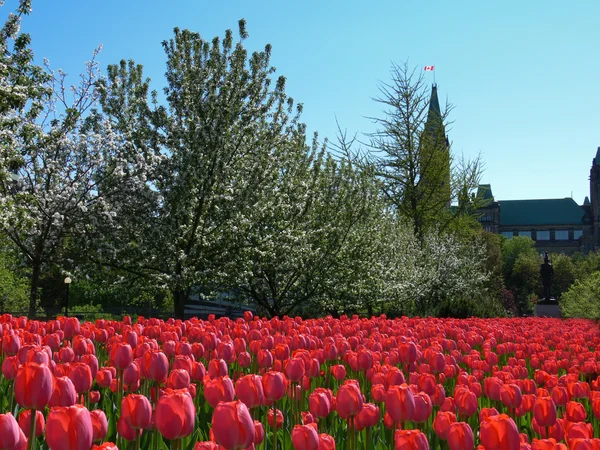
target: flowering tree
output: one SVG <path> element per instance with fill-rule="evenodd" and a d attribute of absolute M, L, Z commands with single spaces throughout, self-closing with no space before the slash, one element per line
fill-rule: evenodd
<path fill-rule="evenodd" d="M 135 169 L 136 161 L 131 159 L 128 144 L 113 132 L 109 122 L 83 119 L 96 101 L 95 83 L 98 77 L 96 55 L 87 65 L 79 84 L 69 88 L 66 84 L 66 75 L 60 71 L 56 75 L 47 64 L 45 68 L 33 65 L 28 36 L 18 32 L 19 18 L 30 11 L 30 3 L 22 0 L 17 15 L 10 16 L 2 32 L 2 69 L 6 75 L 0 85 L 3 92 L 0 111 L 2 151 L 0 163 L 0 225 L 4 234 L 14 243 L 30 270 L 29 316 L 34 317 L 36 313 L 39 281 L 44 268 L 55 265 L 66 271 L 73 268 L 73 263 L 65 253 L 66 244 L 84 237 L 86 229 L 91 229 L 99 219 L 115 217 L 115 212 L 109 210 L 107 200 L 124 186 L 136 186 L 137 182 Z"/>
<path fill-rule="evenodd" d="M 263 186 L 263 192 L 251 215 L 252 226 L 247 234 L 248 250 L 244 261 L 246 270 L 238 270 L 238 284 L 246 295 L 273 315 L 285 315 L 295 311 L 318 311 L 338 305 L 337 299 L 349 292 L 348 284 L 357 282 L 359 267 L 367 253 L 362 253 L 362 237 L 373 217 L 381 213 L 378 189 L 374 181 L 373 173 L 356 167 L 348 159 L 338 159 L 325 151 L 325 147 L 320 148 L 315 138 L 312 149 L 307 149 L 302 135 L 295 145 L 280 148 Z"/>
<path fill-rule="evenodd" d="M 175 29 L 175 36 L 163 44 L 167 57 L 166 108 L 150 102 L 157 96 L 149 91 L 149 80 L 143 79 L 141 67 L 131 62 L 109 67 L 108 78 L 99 82 L 103 114 L 128 144 L 134 147 L 141 161 L 153 156 L 159 161 L 154 168 L 146 171 L 146 191 L 132 202 L 131 196 L 115 199 L 114 208 L 118 213 L 119 225 L 98 229 L 104 239 L 97 239 L 96 261 L 100 264 L 118 268 L 173 292 L 176 316 L 183 317 L 185 301 L 195 285 L 211 290 L 233 285 L 231 274 L 239 268 L 240 256 L 248 250 L 249 240 L 245 237 L 251 225 L 250 218 L 268 184 L 265 179 L 273 168 L 274 154 L 304 136 L 304 125 L 299 122 L 300 108 L 294 110 L 294 101 L 285 94 L 285 78 L 279 77 L 273 84 L 270 62 L 271 47 L 267 45 L 264 51 L 248 55 L 242 44 L 247 35 L 243 19 L 239 24 L 239 42 L 235 43 L 232 32 L 228 30 L 223 39 L 203 40 L 198 33 Z"/>

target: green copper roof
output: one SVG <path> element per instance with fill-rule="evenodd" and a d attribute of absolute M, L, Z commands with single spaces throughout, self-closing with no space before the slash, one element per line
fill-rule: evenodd
<path fill-rule="evenodd" d="M 597 150 L 596 157 L 594 159 L 594 164 L 599 165 L 600 165 L 600 148 L 599 146 Z M 439 105 L 438 106 L 439 108 Z"/>
<path fill-rule="evenodd" d="M 494 201 L 494 198 L 492 192 L 491 185 L 489 184 L 480 184 L 478 187 L 477 193 L 477 197 L 484 200 L 489 200 Z"/>
<path fill-rule="evenodd" d="M 499 201 L 500 211 L 500 225 L 514 225 L 518 226 L 529 225 L 579 225 L 583 223 L 584 210 L 571 198 L 566 198 L 562 199 L 517 200 Z"/>

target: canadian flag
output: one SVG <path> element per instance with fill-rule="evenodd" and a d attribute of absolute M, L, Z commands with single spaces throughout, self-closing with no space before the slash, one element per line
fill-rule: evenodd
<path fill-rule="evenodd" d="M 434 71 L 434 66 L 432 65 L 428 66 L 426 66 L 424 67 L 424 71 Z"/>

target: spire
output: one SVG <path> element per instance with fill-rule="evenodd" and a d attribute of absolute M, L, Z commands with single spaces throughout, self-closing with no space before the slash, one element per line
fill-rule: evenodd
<path fill-rule="evenodd" d="M 593 161 L 593 164 L 596 165 L 600 165 L 600 147 L 598 147 L 596 155 Z"/>
<path fill-rule="evenodd" d="M 432 136 L 439 135 L 438 133 L 442 132 L 447 147 L 449 148 L 449 142 L 445 132 L 445 128 L 437 92 L 437 84 L 433 84 L 429 103 L 427 120 L 425 124 L 425 132 Z M 600 158 L 597 159 L 600 163 Z"/>
<path fill-rule="evenodd" d="M 437 85 L 433 84 L 429 103 L 428 114 L 426 123 L 425 127 L 426 131 L 430 133 L 433 132 L 441 126 L 443 127 L 441 110 L 437 93 Z"/>

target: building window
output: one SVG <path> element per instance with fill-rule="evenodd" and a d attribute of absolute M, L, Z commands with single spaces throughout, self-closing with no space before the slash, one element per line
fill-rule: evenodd
<path fill-rule="evenodd" d="M 574 230 L 573 235 L 573 239 L 576 240 L 582 237 L 583 235 L 583 230 Z"/>
<path fill-rule="evenodd" d="M 532 232 L 530 231 L 519 231 L 518 234 L 519 236 L 523 236 L 530 237 L 531 239 Z"/>
<path fill-rule="evenodd" d="M 550 231 L 548 230 L 540 230 L 536 232 L 536 240 L 550 240 Z"/>
<path fill-rule="evenodd" d="M 569 238 L 569 234 L 568 230 L 556 230 L 555 233 L 555 240 L 568 240 Z"/>
<path fill-rule="evenodd" d="M 513 232 L 511 231 L 506 232 L 506 231 L 501 233 L 502 235 L 503 236 L 509 239 L 513 237 Z"/>

